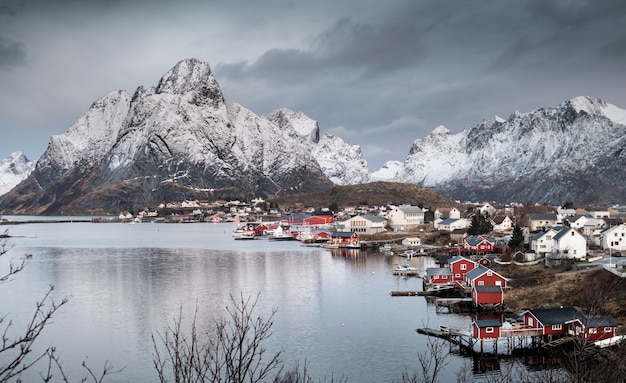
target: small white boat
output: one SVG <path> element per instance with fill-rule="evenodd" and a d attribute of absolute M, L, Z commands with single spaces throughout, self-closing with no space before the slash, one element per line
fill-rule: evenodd
<path fill-rule="evenodd" d="M 417 267 L 413 267 L 408 264 L 404 264 L 404 265 L 396 267 L 394 270 L 394 272 L 404 272 L 417 271 Z"/>
<path fill-rule="evenodd" d="M 233 232 L 233 238 L 236 240 L 241 240 L 256 239 L 255 231 L 253 227 L 246 225 L 242 227 L 239 227 L 235 230 Z"/>
<path fill-rule="evenodd" d="M 283 227 L 279 225 L 273 232 L 268 235 L 268 239 L 278 241 L 295 240 L 295 238 L 291 232 L 287 229 L 283 229 Z"/>

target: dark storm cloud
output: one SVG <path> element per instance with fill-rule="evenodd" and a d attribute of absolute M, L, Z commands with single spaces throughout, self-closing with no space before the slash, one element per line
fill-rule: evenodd
<path fill-rule="evenodd" d="M 19 42 L 14 41 L 1 37 L 0 38 L 0 68 L 7 70 L 15 66 L 22 65 L 25 61 L 25 56 L 26 56 L 24 44 Z"/>
<path fill-rule="evenodd" d="M 420 31 L 416 26 L 409 24 L 396 25 L 392 24 L 379 25 L 356 23 L 349 19 L 341 19 L 330 28 L 314 38 L 312 42 L 306 50 L 290 49 L 273 49 L 265 53 L 251 63 L 243 62 L 219 65 L 220 74 L 231 77 L 244 76 L 263 78 L 309 78 L 313 75 L 324 77 L 330 74 L 335 75 L 348 73 L 352 76 L 388 74 L 418 64 L 421 58 L 423 48 L 420 42 Z"/>

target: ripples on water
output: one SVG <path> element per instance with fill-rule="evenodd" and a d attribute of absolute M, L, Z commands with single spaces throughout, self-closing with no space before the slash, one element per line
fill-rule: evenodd
<path fill-rule="evenodd" d="M 56 286 L 56 298 L 70 296 L 70 301 L 46 329 L 42 345 L 54 344 L 62 353 L 65 368 L 77 378 L 83 374 L 80 364 L 86 357 L 89 365 L 99 369 L 105 360 L 126 370 L 107 381 L 132 382 L 155 382 L 151 358 L 152 351 L 151 334 L 164 331 L 181 309 L 188 320 L 197 304 L 199 325 L 209 326 L 213 317 L 222 317 L 231 296 L 260 294 L 257 313 L 268 315 L 276 308 L 274 332 L 267 345 L 272 351 L 283 350 L 287 367 L 294 361 L 307 362 L 313 376 L 320 379 L 344 375 L 352 382 L 388 382 L 400 378 L 403 371 L 418 371 L 417 354 L 424 350 L 425 338 L 414 331 L 420 326 L 467 326 L 470 318 L 453 314 L 440 315 L 421 297 L 390 297 L 392 290 L 421 290 L 421 281 L 417 278 L 404 278 L 391 275 L 394 264 L 404 261 L 375 252 L 341 251 L 304 247 L 297 242 L 274 242 L 263 239 L 251 241 L 234 241 L 231 235 L 234 224 L 186 224 L 46 223 L 16 225 L 9 228 L 14 248 L 0 263 L 4 268 L 8 260 L 26 253 L 32 254 L 32 262 L 11 283 L 0 288 L 0 306 L 15 319 L 27 317 L 50 283 Z M 455 372 L 467 365 L 461 357 L 452 356 L 443 381 L 453 381 Z M 434 264 L 431 258 L 416 258 L 411 262 L 424 269 Z"/>

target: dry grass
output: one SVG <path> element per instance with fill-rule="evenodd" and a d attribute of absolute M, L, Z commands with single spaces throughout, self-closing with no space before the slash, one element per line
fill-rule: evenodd
<path fill-rule="evenodd" d="M 387 182 L 373 182 L 367 184 L 336 186 L 320 192 L 277 197 L 274 201 L 278 203 L 280 207 L 293 207 L 297 208 L 308 207 L 320 208 L 329 207 L 331 203 L 336 203 L 339 208 L 346 206 L 358 206 L 362 205 L 377 206 L 392 204 L 398 205 L 403 204 L 419 205 L 435 209 L 439 207 L 459 207 L 459 205 L 449 200 L 432 189 L 414 184 Z"/>
<path fill-rule="evenodd" d="M 576 273 L 563 273 L 565 267 L 549 268 L 540 265 L 528 267 L 518 267 L 511 265 L 498 270 L 502 275 L 513 279 L 510 283 L 512 290 L 505 294 L 505 307 L 516 311 L 527 309 L 566 306 L 572 306 L 580 308 L 583 312 L 596 316 L 610 316 L 620 324 L 626 324 L 626 307 L 623 303 L 626 298 L 626 281 L 603 269 Z"/>

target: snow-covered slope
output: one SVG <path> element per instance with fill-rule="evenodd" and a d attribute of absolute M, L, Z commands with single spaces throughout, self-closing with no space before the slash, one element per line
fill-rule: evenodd
<path fill-rule="evenodd" d="M 339 137 L 327 134 L 320 137 L 318 123 L 301 112 L 297 112 L 287 109 L 278 109 L 266 117 L 282 128 L 290 137 L 299 142 L 309 151 L 319 164 L 325 175 L 334 183 L 338 185 L 344 185 L 366 183 L 369 179 L 367 164 L 363 157 L 360 146 L 347 144 Z"/>
<path fill-rule="evenodd" d="M 12 153 L 0 162 L 0 195 L 5 194 L 27 177 L 33 170 L 35 166 L 35 161 L 28 160 L 24 153 L 18 151 Z"/>
<path fill-rule="evenodd" d="M 560 203 L 564 201 L 587 203 L 599 201 L 621 201 L 626 190 L 626 180 L 621 176 L 626 162 L 626 154 L 623 150 L 626 144 L 626 111 L 597 99 L 586 97 L 578 97 L 553 108 L 543 108 L 527 113 L 514 112 L 507 121 L 497 117 L 482 122 L 457 134 L 452 134 L 443 127 L 439 127 L 426 137 L 415 141 L 396 179 L 433 187 L 454 199 L 487 199 L 505 202 L 516 201 L 532 201 Z"/>
<path fill-rule="evenodd" d="M 374 182 L 379 181 L 389 181 L 396 180 L 404 169 L 404 164 L 399 161 L 387 161 L 381 168 L 371 173 L 369 176 L 370 181 Z"/>

